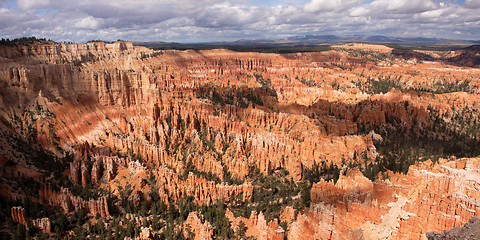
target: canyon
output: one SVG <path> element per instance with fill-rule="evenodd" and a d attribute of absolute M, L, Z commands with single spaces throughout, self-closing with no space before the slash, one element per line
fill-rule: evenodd
<path fill-rule="evenodd" d="M 222 238 L 291 239 L 427 239 L 429 231 L 441 232 L 466 225 L 472 217 L 479 217 L 480 200 L 480 74 L 472 48 L 455 51 L 398 50 L 383 45 L 347 44 L 332 46 L 329 51 L 276 54 L 272 53 L 236 52 L 224 49 L 202 50 L 155 50 L 120 41 L 112 43 L 98 42 L 66 44 L 41 41 L 33 44 L 0 45 L 0 162 L 2 166 L 0 195 L 9 214 L 1 217 L 25 227 L 27 231 L 49 237 L 123 237 L 132 239 L 179 238 L 208 239 Z"/>

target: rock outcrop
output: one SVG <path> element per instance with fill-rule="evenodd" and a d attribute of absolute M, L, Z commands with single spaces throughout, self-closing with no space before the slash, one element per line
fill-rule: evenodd
<path fill-rule="evenodd" d="M 12 207 L 11 210 L 11 216 L 13 220 L 14 221 L 20 224 L 25 226 L 25 228 L 28 224 L 28 220 L 30 220 L 26 217 L 24 208 L 22 207 Z"/>
<path fill-rule="evenodd" d="M 204 204 L 209 205 L 213 203 L 218 199 L 221 199 L 228 203 L 234 196 L 242 196 L 242 201 L 247 201 L 251 198 L 253 191 L 252 183 L 246 182 L 240 185 L 230 185 L 223 183 L 216 183 L 197 176 L 191 173 L 188 176 L 186 180 L 179 179 L 179 176 L 169 169 L 164 168 L 157 169 L 155 178 L 159 191 L 160 198 L 166 203 L 170 201 L 176 201 L 183 197 L 189 196 L 193 196 L 199 205 Z"/>
<path fill-rule="evenodd" d="M 25 211 L 23 207 L 12 207 L 11 210 L 11 217 L 13 221 L 18 223 L 22 225 L 28 230 L 28 229 L 30 225 L 38 229 L 44 233 L 51 233 L 51 223 L 49 218 L 45 218 L 31 219 L 26 216 Z"/>
<path fill-rule="evenodd" d="M 480 219 L 477 217 L 473 217 L 462 227 L 457 227 L 453 228 L 450 230 L 445 230 L 445 231 L 441 233 L 435 232 L 430 232 L 426 235 L 428 239 L 429 240 L 433 240 L 456 239 L 476 239 L 480 238 Z"/>
<path fill-rule="evenodd" d="M 199 216 L 203 217 L 200 213 L 200 215 L 196 212 L 191 212 L 182 226 L 183 231 L 186 235 L 187 238 L 192 236 L 188 236 L 188 234 L 193 234 L 193 239 L 197 240 L 201 240 L 205 239 L 206 240 L 213 239 L 214 227 L 207 221 L 202 221 L 199 217 Z"/>
<path fill-rule="evenodd" d="M 47 233 L 51 233 L 51 222 L 49 218 L 39 218 L 37 219 L 33 219 L 32 221 L 32 225 L 37 228 L 41 230 L 42 232 Z"/>
<path fill-rule="evenodd" d="M 75 158 L 74 161 L 70 163 L 70 177 L 73 183 L 80 184 L 83 186 L 90 184 L 94 185 L 101 181 L 102 179 L 107 182 L 113 180 L 116 176 L 118 168 L 127 168 L 129 164 L 133 164 L 133 160 L 127 158 L 127 159 L 116 156 L 100 155 L 92 153 L 88 158 L 86 156 L 82 157 Z"/>
<path fill-rule="evenodd" d="M 440 159 L 440 163 L 434 164 L 428 161 L 411 166 L 407 175 L 389 173 L 389 179 L 372 183 L 366 179 L 357 171 L 349 172 L 336 183 L 322 181 L 314 185 L 312 189 L 312 201 L 319 203 L 313 205 L 310 210 L 298 217 L 291 227 L 288 238 L 297 239 L 326 238 L 339 239 L 424 239 L 427 232 L 434 231 L 440 231 L 464 225 L 471 218 L 478 215 L 480 211 L 478 199 L 480 192 L 475 188 L 479 183 L 480 158 L 470 158 L 451 161 Z"/>
<path fill-rule="evenodd" d="M 267 222 L 264 215 L 262 212 L 258 213 L 253 211 L 248 219 L 241 217 L 236 218 L 233 213 L 227 210 L 226 215 L 232 225 L 232 229 L 238 234 L 243 231 L 246 237 L 252 237 L 261 240 L 279 240 L 284 239 L 285 231 L 279 224 L 278 218 Z M 244 229 L 239 229 L 243 224 Z"/>
<path fill-rule="evenodd" d="M 362 204 L 365 203 L 369 204 L 372 200 L 371 200 L 374 188 L 374 184 L 368 179 L 357 169 L 347 171 L 346 175 L 342 175 L 341 174 L 335 185 L 332 181 L 327 182 L 323 180 L 317 183 L 313 184 L 311 192 L 311 200 L 313 203 L 326 202 L 324 203 L 344 202 L 345 204 L 352 203 L 358 203 Z"/>
<path fill-rule="evenodd" d="M 65 188 L 61 188 L 60 192 L 56 192 L 52 189 L 50 185 L 46 185 L 41 187 L 39 191 L 39 195 L 40 199 L 44 202 L 52 205 L 61 207 L 65 213 L 69 213 L 83 209 L 85 210 L 87 214 L 91 214 L 91 216 L 95 216 L 108 217 L 109 213 L 106 197 L 100 197 L 97 199 L 92 199 L 86 200 L 78 196 L 74 196 L 69 190 Z"/>

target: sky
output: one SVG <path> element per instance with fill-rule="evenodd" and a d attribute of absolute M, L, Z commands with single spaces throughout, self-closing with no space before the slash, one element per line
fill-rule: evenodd
<path fill-rule="evenodd" d="M 335 35 L 340 36 L 363 35 L 381 35 L 393 37 L 423 37 L 474 40 L 480 40 L 480 0 L 370 0 L 366 1 L 358 0 L 212 0 L 33 0 L 0 0 L 0 38 L 16 38 L 26 36 L 35 36 L 39 38 L 45 38 L 60 42 L 84 42 L 91 40 L 161 41 L 190 43 L 195 42 L 228 41 L 244 39 L 281 39 L 294 36 L 311 35 Z"/>

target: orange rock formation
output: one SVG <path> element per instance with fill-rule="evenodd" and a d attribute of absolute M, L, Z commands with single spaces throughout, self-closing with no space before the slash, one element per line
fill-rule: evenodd
<path fill-rule="evenodd" d="M 65 213 L 69 213 L 83 209 L 88 213 L 93 216 L 97 216 L 105 217 L 109 216 L 109 213 L 106 198 L 104 197 L 100 197 L 97 199 L 93 199 L 85 200 L 78 196 L 74 196 L 67 188 L 63 188 L 58 192 L 53 191 L 49 184 L 41 187 L 39 191 L 39 196 L 41 200 L 52 205 L 59 206 L 63 209 Z"/>
<path fill-rule="evenodd" d="M 264 215 L 261 211 L 259 214 L 257 212 L 253 211 L 248 219 L 241 217 L 236 218 L 232 212 L 228 211 L 227 210 L 226 215 L 231 223 L 235 232 L 242 231 L 238 228 L 241 226 L 239 222 L 243 222 L 245 229 L 244 229 L 246 237 L 253 237 L 257 239 L 268 240 L 279 240 L 284 239 L 285 231 L 279 224 L 278 219 L 275 219 L 267 223 Z"/>
<path fill-rule="evenodd" d="M 31 220 L 31 219 L 26 216 L 25 211 L 23 207 L 12 207 L 11 210 L 11 216 L 13 221 L 18 223 L 22 225 L 26 228 L 28 229 L 30 222 L 32 227 L 34 227 L 40 230 L 45 233 L 51 233 L 51 223 L 49 218 L 40 218 Z"/>
<path fill-rule="evenodd" d="M 462 226 L 471 218 L 480 214 L 478 202 L 480 192 L 474 188 L 480 181 L 479 169 L 480 159 L 476 158 L 460 159 L 453 161 L 441 160 L 439 164 L 434 164 L 426 162 L 411 167 L 407 175 L 389 173 L 389 179 L 373 183 L 363 177 L 358 170 L 350 171 L 335 183 L 322 181 L 314 185 L 311 192 L 312 202 L 317 203 L 307 212 L 298 217 L 292 225 L 288 238 L 297 239 L 319 239 L 323 238 L 336 239 L 425 239 L 425 233 Z"/>
<path fill-rule="evenodd" d="M 186 220 L 183 224 L 185 231 L 194 234 L 193 239 L 197 240 L 201 240 L 205 239 L 206 240 L 213 239 L 213 232 L 214 230 L 211 224 L 207 221 L 202 222 L 197 212 L 191 212 L 188 216 Z"/>

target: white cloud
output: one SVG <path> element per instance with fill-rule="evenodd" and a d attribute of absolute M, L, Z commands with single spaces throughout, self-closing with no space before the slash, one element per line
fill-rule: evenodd
<path fill-rule="evenodd" d="M 436 5 L 433 1 L 429 0 L 398 0 L 394 1 L 386 0 L 380 0 L 383 1 L 387 1 L 387 10 L 390 11 L 394 11 L 404 13 L 417 13 L 435 9 Z"/>
<path fill-rule="evenodd" d="M 419 16 L 423 18 L 437 18 L 441 16 L 446 10 L 447 9 L 435 9 L 437 10 L 433 10 L 420 13 Z"/>
<path fill-rule="evenodd" d="M 355 17 L 364 16 L 368 15 L 370 12 L 371 11 L 366 8 L 362 6 L 360 7 L 354 8 L 349 12 L 349 16 Z"/>
<path fill-rule="evenodd" d="M 401 14 L 407 14 L 418 13 L 436 9 L 436 4 L 431 0 L 394 0 L 396 1 L 390 0 L 376 0 L 364 6 L 372 11 L 371 12 L 383 13 L 387 12 Z"/>
<path fill-rule="evenodd" d="M 99 28 L 100 24 L 100 21 L 93 17 L 89 16 L 82 19 L 75 23 L 74 27 L 76 28 L 85 29 L 95 29 Z"/>
<path fill-rule="evenodd" d="M 211 27 L 223 27 L 240 26 L 244 25 L 249 24 L 263 20 L 265 16 L 263 11 L 261 9 L 254 7 L 247 8 L 245 7 L 232 6 L 224 4 L 214 5 L 214 6 L 205 8 L 194 18 L 198 26 Z"/>
<path fill-rule="evenodd" d="M 312 0 L 312 1 L 306 4 L 305 4 L 303 8 L 305 12 L 312 12 L 331 11 L 340 11 L 352 6 L 360 2 L 356 0 Z"/>
<path fill-rule="evenodd" d="M 18 7 L 23 10 L 31 9 L 36 8 L 43 8 L 47 7 L 51 4 L 50 0 L 18 0 L 17 3 Z"/>
<path fill-rule="evenodd" d="M 92 0 L 75 1 L 65 0 L 18 0 L 18 8 L 2 5 L 0 17 L 0 31 L 3 36 L 10 38 L 33 35 L 60 41 L 85 41 L 93 39 L 115 40 L 119 38 L 127 40 L 147 41 L 152 40 L 192 42 L 230 40 L 254 38 L 283 38 L 287 36 L 311 34 L 327 34 L 346 35 L 357 34 L 411 36 L 421 36 L 452 38 L 480 38 L 480 17 L 476 8 L 480 8 L 480 0 L 467 0 L 462 4 L 447 2 L 442 5 L 435 0 L 376 0 L 367 2 L 359 0 L 310 0 L 306 3 L 297 0 L 281 1 L 275 6 L 262 5 L 257 7 L 249 0 Z"/>

